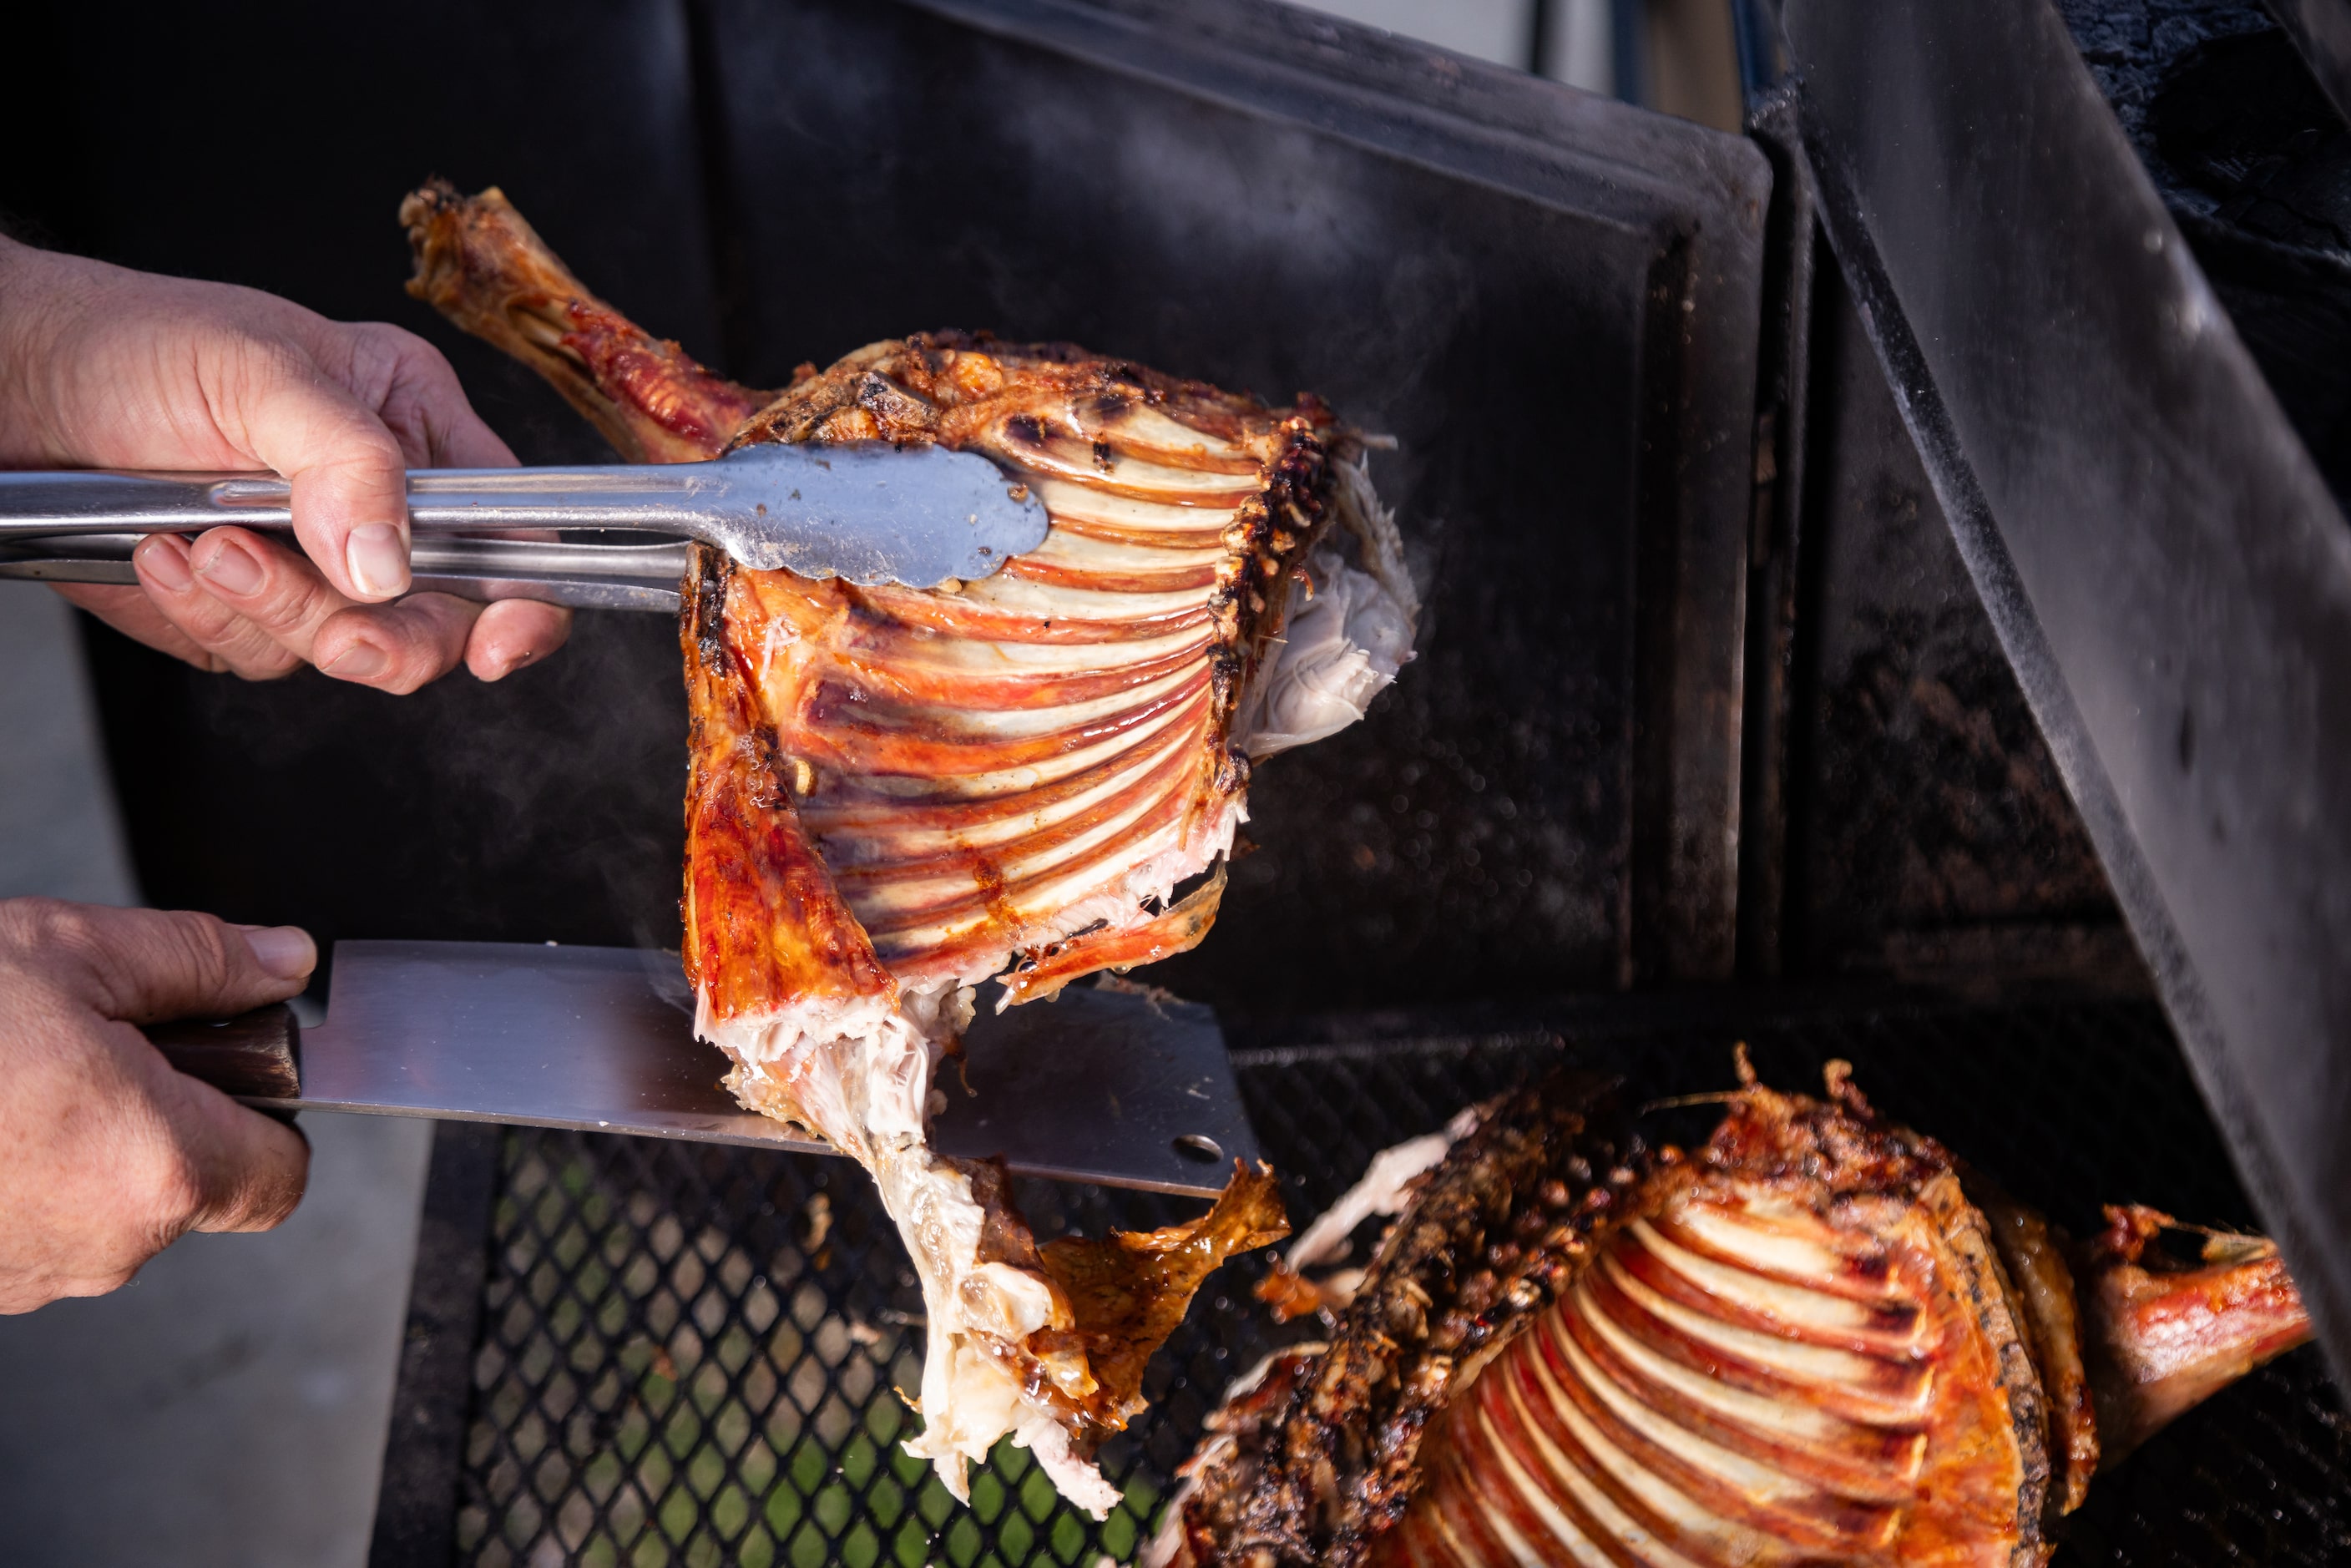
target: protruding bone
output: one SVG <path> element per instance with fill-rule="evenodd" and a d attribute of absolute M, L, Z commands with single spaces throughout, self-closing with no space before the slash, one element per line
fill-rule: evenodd
<path fill-rule="evenodd" d="M 538 370 L 630 462 L 684 462 L 716 457 L 740 425 L 775 395 L 746 388 L 707 371 L 674 342 L 655 339 L 591 293 L 562 264 L 496 186 L 469 198 L 437 179 L 408 196 L 400 209 L 416 262 L 409 294 L 434 306 L 458 326 Z"/>
<path fill-rule="evenodd" d="M 2151 1207 L 2107 1206 L 2108 1228 L 2089 1244 L 2081 1269 L 2086 1351 L 2105 1468 L 2110 1468 L 2173 1419 L 2268 1361 L 2310 1340 L 2311 1322 L 2274 1243 L 2256 1236 L 2206 1231 L 2198 1263 L 2172 1263 L 2154 1244 L 2167 1232 L 2199 1232 Z"/>

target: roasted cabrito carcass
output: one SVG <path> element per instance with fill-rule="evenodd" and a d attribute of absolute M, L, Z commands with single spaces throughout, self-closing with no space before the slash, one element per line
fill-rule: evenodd
<path fill-rule="evenodd" d="M 2158 1243 L 2175 1223 L 2147 1208 L 2109 1208 L 2107 1231 L 2078 1249 L 1931 1140 L 1875 1114 L 1837 1062 L 1820 1101 L 1759 1085 L 1740 1055 L 1741 1086 L 1714 1135 L 1692 1152 L 1644 1144 L 1604 1082 L 1565 1074 L 1476 1113 L 1416 1189 L 1354 1207 L 1402 1209 L 1367 1269 L 1332 1292 L 1278 1269 L 1262 1295 L 1331 1316 L 1330 1339 L 1280 1354 L 1229 1392 L 1153 1553 L 1155 1563 L 1393 1568 L 1578 1563 L 1631 1568 L 1839 1563 L 2028 1565 L 2046 1561 L 2054 1521 L 2081 1502 L 2092 1476 L 2189 1406 L 2308 1336 L 2307 1319 L 2274 1248 L 2258 1238 L 2204 1233 L 2199 1257 L 2172 1262 Z"/>
<path fill-rule="evenodd" d="M 1277 1239 L 1284 1226 L 1269 1174 L 1242 1170 L 1208 1217 L 1153 1236 L 1034 1244 L 993 1174 L 935 1157 L 925 1144 L 935 1069 L 971 1018 L 975 984 L 1001 975 L 1008 1004 L 1050 996 L 1074 978 L 1185 951 L 1210 928 L 1253 760 L 1350 724 L 1408 657 L 1416 605 L 1395 528 L 1364 475 L 1364 443 L 1311 397 L 1285 410 L 1063 345 L 1018 346 L 952 331 L 876 343 L 770 393 L 726 382 L 590 296 L 495 189 L 468 199 L 436 183 L 403 205 L 417 263 L 410 291 L 539 371 L 631 460 L 694 461 L 762 441 L 935 443 L 987 455 L 1046 504 L 1050 536 L 988 580 L 922 590 L 753 571 L 699 548 L 685 589 L 683 643 L 692 718 L 684 961 L 698 998 L 697 1031 L 733 1059 L 729 1085 L 746 1104 L 813 1130 L 870 1168 L 917 1265 L 929 1316 L 917 1452 L 962 1496 L 966 1466 L 1006 1435 L 1030 1448 L 1063 1493 L 1102 1515 L 1119 1497 L 1083 1456 L 1139 1407 L 1141 1367 L 1225 1253 Z"/>

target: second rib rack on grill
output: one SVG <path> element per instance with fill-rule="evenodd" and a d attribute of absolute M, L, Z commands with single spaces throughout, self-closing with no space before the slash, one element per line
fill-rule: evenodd
<path fill-rule="evenodd" d="M 1496 1568 L 1539 1562 L 1681 1568 L 1852 1563 L 2027 1568 L 2049 1560 L 2056 1521 L 2081 1504 L 2094 1477 L 2186 1409 L 2309 1336 L 2309 1320 L 2274 1247 L 2259 1237 L 2203 1232 L 2196 1257 L 2173 1260 L 2157 1243 L 2187 1228 L 2147 1208 L 2109 1207 L 2107 1230 L 2080 1248 L 1932 1140 L 1876 1113 L 1836 1061 L 1823 1100 L 1775 1092 L 1758 1083 L 1743 1055 L 1723 1119 L 1696 1150 L 1647 1143 L 1606 1082 L 1566 1073 L 1472 1112 L 1444 1134 L 1401 1146 L 1335 1214 L 1399 1213 L 1367 1267 L 1333 1294 L 1280 1267 L 1259 1291 L 1281 1309 L 1324 1312 L 1330 1340 L 1282 1351 L 1229 1390 L 1147 1563 L 1258 1568 Z M 1300 1249 L 1345 1239 L 1314 1226 Z"/>

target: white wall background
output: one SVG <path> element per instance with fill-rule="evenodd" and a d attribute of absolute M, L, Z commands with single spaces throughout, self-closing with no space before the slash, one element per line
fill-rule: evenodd
<path fill-rule="evenodd" d="M 1310 7 L 1480 58 L 1527 69 L 1533 9 L 1532 0 L 1296 0 Z M 1614 89 L 1609 0 L 1555 0 L 1547 59 L 1541 62 L 1542 74 L 1589 90 L 1607 92 Z"/>
<path fill-rule="evenodd" d="M 101 754 L 89 686 L 67 605 L 46 587 L 30 581 L 0 580 L 0 897 L 37 894 L 90 903 L 128 905 L 140 902 Z"/>

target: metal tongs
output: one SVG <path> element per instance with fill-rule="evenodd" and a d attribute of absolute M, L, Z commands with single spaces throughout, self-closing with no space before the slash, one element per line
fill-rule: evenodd
<path fill-rule="evenodd" d="M 1043 541 L 1049 522 L 1042 504 L 986 457 L 935 446 L 763 444 L 701 464 L 409 472 L 413 587 L 479 599 L 524 598 L 582 607 L 675 611 L 691 539 L 717 547 L 752 569 L 923 588 L 982 578 Z M 135 583 L 131 553 L 144 536 L 232 525 L 262 530 L 291 528 L 290 486 L 273 475 L 63 471 L 0 473 L 0 576 L 81 582 Z M 667 543 L 480 536 L 548 531 L 664 536 Z"/>

